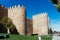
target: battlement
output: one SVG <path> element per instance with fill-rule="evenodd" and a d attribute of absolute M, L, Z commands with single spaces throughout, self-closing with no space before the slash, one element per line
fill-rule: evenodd
<path fill-rule="evenodd" d="M 48 13 L 46 12 L 42 12 L 40 13 L 39 13 L 35 15 L 33 15 L 33 17 L 40 16 L 48 16 Z"/>
<path fill-rule="evenodd" d="M 4 7 L 6 6 L 0 5 L 0 7 Z"/>
<path fill-rule="evenodd" d="M 33 16 L 33 34 L 44 35 L 48 35 L 48 31 L 49 23 L 48 13 L 46 12 L 42 12 L 44 13 L 40 13 L 38 14 Z"/>
<path fill-rule="evenodd" d="M 13 6 L 8 8 L 2 5 L 0 5 L 0 7 L 11 11 L 14 10 L 18 9 L 16 10 L 22 9 L 20 10 L 25 10 L 25 8 L 22 4 L 22 6 L 18 5 Z"/>
<path fill-rule="evenodd" d="M 25 8 L 22 4 L 22 6 L 18 5 L 19 6 L 14 5 L 16 6 L 9 7 L 8 9 L 13 10 L 18 8 L 22 9 L 26 9 Z"/>
<path fill-rule="evenodd" d="M 9 9 L 8 8 L 0 4 L 0 8 L 1 7 L 5 9 Z"/>
<path fill-rule="evenodd" d="M 20 34 L 24 35 L 25 33 L 25 12 L 26 14 L 25 10 L 26 11 L 24 6 L 22 5 L 23 6 L 17 5 L 19 6 L 14 5 L 16 6 L 13 6 L 9 8 L 8 9 L 8 16 L 12 21 L 14 25 L 15 25 L 17 30 L 19 33 Z"/>

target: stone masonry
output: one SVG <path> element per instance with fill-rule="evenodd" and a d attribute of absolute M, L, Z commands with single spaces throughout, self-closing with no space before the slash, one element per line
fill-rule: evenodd
<path fill-rule="evenodd" d="M 42 13 L 40 14 L 34 15 L 33 18 L 33 34 L 44 35 L 48 35 L 48 30 L 49 24 L 48 20 L 49 21 L 47 13 Z"/>
<path fill-rule="evenodd" d="M 11 19 L 13 23 L 16 27 L 17 30 L 19 34 L 24 35 L 25 35 L 25 7 L 23 6 L 17 5 L 19 6 L 13 6 L 9 8 L 5 8 L 4 6 L 0 5 L 0 19 L 4 17 L 5 16 Z"/>
<path fill-rule="evenodd" d="M 11 19 L 13 23 L 16 27 L 17 30 L 19 34 L 23 35 L 27 34 L 28 35 L 34 34 L 43 35 L 48 35 L 48 29 L 50 25 L 49 26 L 50 21 L 49 23 L 49 18 L 47 13 L 43 13 L 35 15 L 34 15 L 32 20 L 26 18 L 26 10 L 24 6 L 19 6 L 21 5 L 15 6 L 13 6 L 9 8 L 5 8 L 4 6 L 0 5 L 0 19 L 4 17 L 5 16 L 6 16 Z"/>
<path fill-rule="evenodd" d="M 8 16 L 11 20 L 12 19 L 13 22 L 16 27 L 16 28 L 19 33 L 20 34 L 24 35 L 25 33 L 25 7 L 23 6 L 18 5 L 17 7 L 15 6 L 11 8 L 11 6 L 8 10 Z"/>

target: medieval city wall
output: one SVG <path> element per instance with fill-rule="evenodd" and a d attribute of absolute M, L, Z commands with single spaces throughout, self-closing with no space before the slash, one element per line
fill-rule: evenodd
<path fill-rule="evenodd" d="M 47 13 L 43 13 L 35 15 L 33 17 L 33 34 L 44 35 L 48 35 L 48 25 L 49 27 L 48 17 Z"/>
<path fill-rule="evenodd" d="M 32 32 L 33 32 L 33 34 L 38 34 L 38 35 L 48 35 L 48 29 L 50 25 L 48 24 L 51 23 L 49 22 L 49 18 L 47 13 L 41 13 L 41 14 L 38 14 L 33 16 L 33 20 L 30 20 L 30 21 L 28 20 L 28 23 L 27 20 L 25 18 L 26 15 L 25 14 L 26 12 L 25 11 L 27 10 L 25 8 L 24 6 L 20 6 L 19 4 L 18 6 L 13 6 L 9 8 L 4 8 L 3 6 L 0 6 L 0 8 L 1 10 L 0 10 L 0 20 L 3 16 L 6 16 L 9 17 L 12 20 L 13 23 L 16 26 L 16 28 L 19 34 L 21 34 L 21 35 L 25 35 L 25 31 L 27 31 L 27 35 L 29 35 L 32 34 Z M 25 23 L 27 24 L 27 30 L 26 29 L 25 27 L 26 26 Z M 32 25 L 33 25 L 33 28 L 32 28 Z M 33 21 L 33 24 L 32 21 Z M 26 21 L 26 22 L 25 22 Z M 33 30 L 33 31 L 32 30 Z"/>
<path fill-rule="evenodd" d="M 8 11 L 8 16 L 11 20 L 12 19 L 13 24 L 15 25 L 17 30 L 19 33 L 19 34 L 24 35 L 25 33 L 25 7 L 23 6 L 17 5 L 19 6 L 14 6 L 9 8 Z"/>
<path fill-rule="evenodd" d="M 4 17 L 5 15 L 7 18 L 8 14 L 8 9 L 6 8 L 2 5 L 0 5 L 0 19 Z"/>

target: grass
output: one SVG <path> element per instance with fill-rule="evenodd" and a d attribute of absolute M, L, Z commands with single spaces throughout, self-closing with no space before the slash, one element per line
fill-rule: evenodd
<path fill-rule="evenodd" d="M 43 39 L 41 40 L 52 40 L 52 35 L 44 35 L 40 37 Z"/>
<path fill-rule="evenodd" d="M 10 38 L 2 39 L 0 39 L 1 40 L 38 40 L 38 36 L 28 36 L 24 35 L 23 37 L 23 35 L 13 34 L 9 34 Z M 44 35 L 40 37 L 43 39 L 41 40 L 52 40 L 52 35 Z M 6 35 L 6 33 L 0 33 L 0 35 Z"/>
<path fill-rule="evenodd" d="M 28 36 L 24 35 L 23 37 L 23 35 L 13 34 L 9 34 L 10 38 L 2 39 L 0 39 L 1 40 L 38 40 L 38 37 L 36 36 Z M 0 32 L 0 35 L 7 35 L 5 34 L 1 34 Z"/>

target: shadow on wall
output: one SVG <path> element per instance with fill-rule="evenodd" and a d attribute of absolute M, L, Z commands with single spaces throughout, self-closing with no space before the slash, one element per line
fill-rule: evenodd
<path fill-rule="evenodd" d="M 0 23 L 0 33 L 7 33 L 7 29 L 4 25 Z M 16 31 L 18 30 L 16 28 L 13 24 L 14 28 L 11 28 L 10 31 L 11 34 L 20 34 Z"/>
<path fill-rule="evenodd" d="M 19 34 L 15 26 L 16 25 L 12 25 L 15 27 L 13 28 L 11 28 L 10 31 L 11 34 Z"/>
<path fill-rule="evenodd" d="M 2 24 L 0 22 L 0 33 L 7 33 L 7 31 L 6 27 Z"/>

